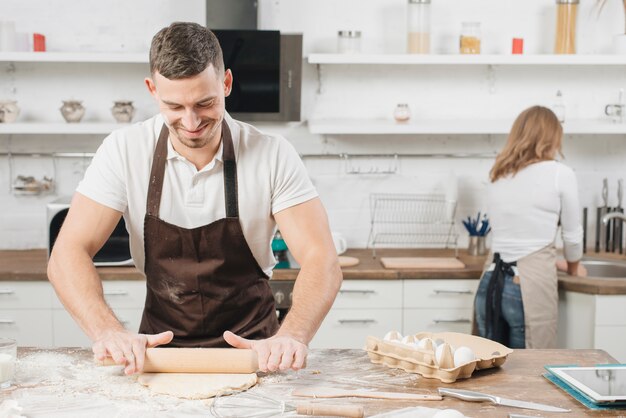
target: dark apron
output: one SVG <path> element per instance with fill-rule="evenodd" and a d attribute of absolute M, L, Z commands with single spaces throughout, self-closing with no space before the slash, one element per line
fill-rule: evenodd
<path fill-rule="evenodd" d="M 170 330 L 175 334 L 169 346 L 180 347 L 228 347 L 221 334 L 227 329 L 247 339 L 263 339 L 274 335 L 278 329 L 274 300 L 269 284 L 268 277 L 259 266 L 245 240 L 239 220 L 236 169 L 236 163 L 231 134 L 228 125 L 223 120 L 222 129 L 226 218 L 190 230 L 165 222 L 159 218 L 159 213 L 167 152 L 168 128 L 163 125 L 154 154 L 147 199 L 147 211 L 144 221 L 145 272 L 147 280 L 147 296 L 139 332 L 145 334 L 154 334 Z"/>
<path fill-rule="evenodd" d="M 493 260 L 495 266 L 488 284 L 488 290 L 486 296 L 486 310 L 485 314 L 486 322 L 486 335 L 492 340 L 507 346 L 509 345 L 509 327 L 502 315 L 502 295 L 504 288 L 504 282 L 507 275 L 515 277 L 515 273 L 512 268 L 517 265 L 516 262 L 507 263 L 502 260 L 499 253 L 495 253 Z"/>

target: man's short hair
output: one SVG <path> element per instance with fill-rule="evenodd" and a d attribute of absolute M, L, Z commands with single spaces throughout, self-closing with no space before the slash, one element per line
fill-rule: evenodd
<path fill-rule="evenodd" d="M 224 69 L 223 54 L 217 38 L 209 29 L 196 23 L 188 22 L 174 22 L 169 26 L 162 29 L 153 37 L 150 50 L 150 68 L 151 74 L 159 73 L 168 79 L 180 79 L 194 76 L 203 72 L 211 63 L 219 76 L 223 75 Z"/>

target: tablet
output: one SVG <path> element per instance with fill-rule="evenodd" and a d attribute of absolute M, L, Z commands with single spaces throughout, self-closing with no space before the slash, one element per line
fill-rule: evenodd
<path fill-rule="evenodd" d="M 584 367 L 570 366 L 552 366 L 546 367 L 546 369 L 573 387 L 577 389 L 596 403 L 609 402 L 626 401 L 626 365 L 605 365 L 601 366 Z"/>

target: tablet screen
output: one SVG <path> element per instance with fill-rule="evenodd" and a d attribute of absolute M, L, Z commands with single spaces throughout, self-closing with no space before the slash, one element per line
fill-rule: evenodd
<path fill-rule="evenodd" d="M 622 401 L 626 400 L 626 367 L 614 366 L 595 366 L 593 367 L 548 367 L 548 370 L 579 390 L 584 393 L 597 402 L 601 402 Z"/>

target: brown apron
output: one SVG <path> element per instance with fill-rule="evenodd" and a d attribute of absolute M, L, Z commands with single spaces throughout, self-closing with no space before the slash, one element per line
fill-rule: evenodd
<path fill-rule="evenodd" d="M 228 125 L 223 120 L 222 129 L 226 217 L 190 230 L 165 222 L 158 217 L 165 169 L 169 131 L 165 124 L 162 128 L 154 154 L 147 199 L 147 212 L 144 219 L 145 272 L 147 279 L 147 295 L 139 333 L 154 334 L 169 330 L 173 331 L 175 337 L 169 345 L 176 347 L 228 347 L 222 336 L 224 330 L 229 330 L 240 336 L 251 339 L 261 339 L 271 337 L 278 330 L 278 326 L 273 295 L 269 286 L 268 278 L 256 261 L 245 239 L 239 220 L 236 169 L 236 163 L 231 134 Z"/>

